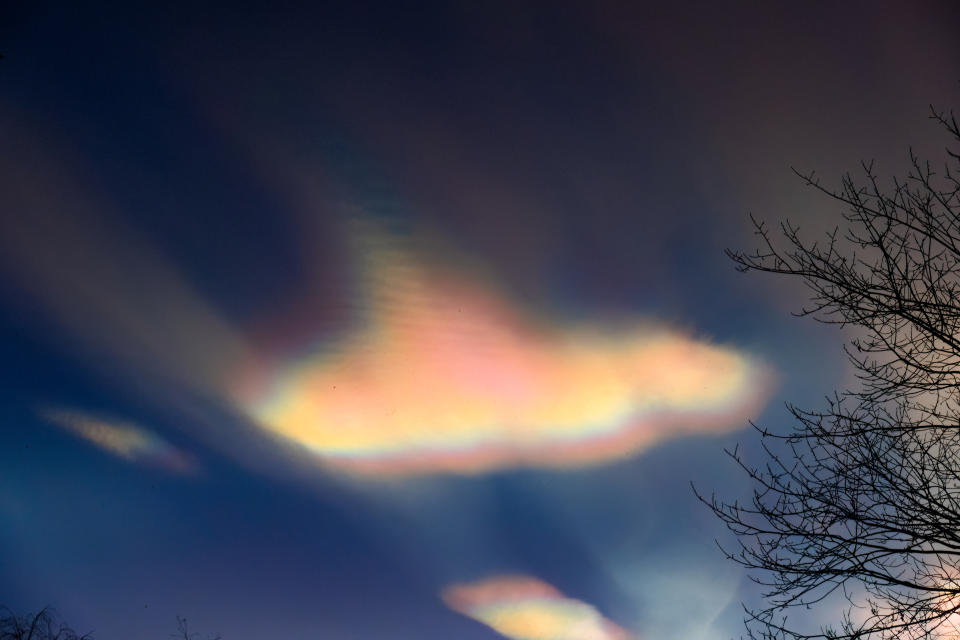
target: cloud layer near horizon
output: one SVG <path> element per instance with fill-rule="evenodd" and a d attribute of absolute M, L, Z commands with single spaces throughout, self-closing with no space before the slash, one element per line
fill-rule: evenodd
<path fill-rule="evenodd" d="M 635 637 L 605 617 L 592 605 L 565 596 L 554 587 L 536 578 L 525 576 L 499 576 L 471 583 L 451 585 L 442 591 L 441 597 L 450 608 L 490 627 L 502 635 L 515 640 L 630 640 Z"/>

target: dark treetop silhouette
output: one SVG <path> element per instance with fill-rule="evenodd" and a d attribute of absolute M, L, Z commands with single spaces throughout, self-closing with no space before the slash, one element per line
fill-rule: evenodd
<path fill-rule="evenodd" d="M 201 637 L 197 632 L 190 632 L 187 619 L 178 615 L 177 618 L 177 632 L 170 635 L 177 640 L 197 640 Z M 206 636 L 206 640 L 221 640 L 220 634 Z"/>
<path fill-rule="evenodd" d="M 762 246 L 756 253 L 727 252 L 742 271 L 761 271 L 800 278 L 809 289 L 811 303 L 797 314 L 852 329 L 855 336 L 845 348 L 859 379 L 859 388 L 836 393 L 819 412 L 788 406 L 796 421 L 792 432 L 776 435 L 760 427 L 767 462 L 755 468 L 736 450 L 729 452 L 754 482 L 753 499 L 746 502 L 707 499 L 708 504 L 738 538 L 739 548 L 726 550 L 729 557 L 753 571 L 751 577 L 765 588 L 766 608 L 746 612 L 750 638 L 960 638 L 960 334 L 960 156 L 950 149 L 942 172 L 910 152 L 912 167 L 906 179 L 894 179 L 890 187 L 882 186 L 871 163 L 865 163 L 862 182 L 846 174 L 839 192 L 825 188 L 813 174 L 801 175 L 805 182 L 845 207 L 845 223 L 816 244 L 801 240 L 798 227 L 783 221 L 779 241 L 761 222 L 754 221 Z M 792 611 L 829 606 L 844 597 L 844 612 L 834 627 L 805 627 Z M 932 110 L 932 118 L 945 128 L 954 143 L 960 142 L 960 129 L 954 116 Z"/>
<path fill-rule="evenodd" d="M 17 615 L 4 607 L 0 607 L 0 640 L 90 640 L 90 634 L 79 635 L 72 629 L 63 623 L 52 609 L 44 608 L 35 614 Z"/>
<path fill-rule="evenodd" d="M 49 608 L 45 608 L 34 614 L 17 615 L 5 607 L 0 607 L 0 640 L 93 640 L 91 634 L 78 635 L 75 631 L 60 620 L 55 611 Z M 197 633 L 190 631 L 187 619 L 177 615 L 177 631 L 169 636 L 177 640 L 197 640 L 202 637 Z M 206 636 L 206 640 L 220 640 L 221 636 L 218 634 Z"/>

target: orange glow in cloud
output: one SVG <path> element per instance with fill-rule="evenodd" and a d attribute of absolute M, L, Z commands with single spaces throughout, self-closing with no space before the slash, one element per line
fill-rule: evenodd
<path fill-rule="evenodd" d="M 741 427 L 767 396 L 769 375 L 754 360 L 733 349 L 698 340 L 680 332 L 646 326 L 623 330 L 592 326 L 552 326 L 531 319 L 491 287 L 448 270 L 427 268 L 390 240 L 367 244 L 365 326 L 354 335 L 246 376 L 264 381 L 256 389 L 238 383 L 240 402 L 259 425 L 309 449 L 331 467 L 360 474 L 475 473 L 516 466 L 569 467 L 628 457 L 670 437 L 699 432 L 719 432 Z"/>
<path fill-rule="evenodd" d="M 177 473 L 189 473 L 197 469 L 193 459 L 154 433 L 132 424 L 109 421 L 98 417 L 74 411 L 56 410 L 47 410 L 40 413 L 44 418 L 106 451 L 130 462 L 139 462 Z"/>
<path fill-rule="evenodd" d="M 455 585 L 445 588 L 440 596 L 450 608 L 490 627 L 502 635 L 515 640 L 630 640 L 633 636 L 606 618 L 591 605 L 566 597 L 552 586 L 532 577 L 520 576 L 503 576 L 472 583 Z"/>

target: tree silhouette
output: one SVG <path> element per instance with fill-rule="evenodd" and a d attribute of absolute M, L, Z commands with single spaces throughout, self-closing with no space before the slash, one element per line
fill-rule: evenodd
<path fill-rule="evenodd" d="M 90 634 L 79 635 L 59 619 L 54 610 L 48 607 L 41 610 L 35 614 L 18 615 L 6 607 L 0 607 L 0 640 L 93 640 Z M 178 615 L 176 619 L 177 623 L 177 631 L 169 635 L 177 640 L 198 640 L 199 634 L 189 630 L 187 619 Z M 208 636 L 206 640 L 221 640 L 220 634 Z"/>
<path fill-rule="evenodd" d="M 737 537 L 738 546 L 724 552 L 749 570 L 752 579 L 764 587 L 764 606 L 746 611 L 749 638 L 905 639 L 960 637 L 960 155 L 948 148 L 942 172 L 910 152 L 911 168 L 907 176 L 883 187 L 871 163 L 863 163 L 863 179 L 844 176 L 839 190 L 826 189 L 812 173 L 798 176 L 844 208 L 844 222 L 820 243 L 802 241 L 799 228 L 785 220 L 776 235 L 754 218 L 761 249 L 753 253 L 727 251 L 740 270 L 766 272 L 799 278 L 810 291 L 810 302 L 796 314 L 851 328 L 856 336 L 844 348 L 860 382 L 857 389 L 837 391 L 819 411 L 787 406 L 796 422 L 787 434 L 774 434 L 759 427 L 766 459 L 761 466 L 751 466 L 736 449 L 729 452 L 753 482 L 753 498 L 744 502 L 701 497 Z M 845 598 L 843 613 L 832 627 L 809 623 L 798 610 L 812 609 L 821 617 L 838 598 Z M 954 115 L 931 109 L 931 118 L 943 126 L 953 145 L 960 142 L 960 128 Z"/>
<path fill-rule="evenodd" d="M 45 608 L 36 613 L 19 616 L 6 607 L 0 607 L 0 640 L 90 640 L 89 634 L 79 635 L 60 620 L 52 609 Z"/>
<path fill-rule="evenodd" d="M 178 615 L 176 618 L 177 622 L 177 632 L 170 635 L 177 640 L 197 640 L 199 634 L 194 632 L 190 632 L 187 619 Z M 216 634 L 208 637 L 207 640 L 221 640 L 220 634 Z"/>

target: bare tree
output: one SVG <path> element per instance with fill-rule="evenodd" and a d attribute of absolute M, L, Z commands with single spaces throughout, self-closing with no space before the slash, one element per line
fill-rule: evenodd
<path fill-rule="evenodd" d="M 729 558 L 748 568 L 752 579 L 764 587 L 764 606 L 747 610 L 747 630 L 750 638 L 901 639 L 960 638 L 960 155 L 949 149 L 942 172 L 910 151 L 911 168 L 907 176 L 882 186 L 871 162 L 863 165 L 864 178 L 843 177 L 839 190 L 826 189 L 813 174 L 797 174 L 844 209 L 844 222 L 821 242 L 804 242 L 797 227 L 785 220 L 776 235 L 754 219 L 761 249 L 753 253 L 727 251 L 740 270 L 768 272 L 801 279 L 810 291 L 810 303 L 796 314 L 852 329 L 855 336 L 844 348 L 859 378 L 858 388 L 836 392 L 819 411 L 788 407 L 795 420 L 792 431 L 778 435 L 759 427 L 766 461 L 754 467 L 736 450 L 729 452 L 753 481 L 753 495 L 749 500 L 732 502 L 700 496 L 736 535 L 738 546 L 725 550 Z M 931 118 L 944 127 L 953 144 L 960 143 L 960 128 L 954 115 L 931 110 Z M 808 608 L 819 618 L 842 597 L 845 613 L 829 627 L 809 621 Z"/>
<path fill-rule="evenodd" d="M 90 640 L 90 634 L 80 635 L 60 621 L 52 609 L 45 608 L 36 613 L 19 616 L 6 607 L 0 607 L 0 640 Z"/>
<path fill-rule="evenodd" d="M 197 640 L 199 634 L 194 632 L 190 632 L 187 619 L 178 615 L 176 618 L 177 622 L 177 632 L 170 635 L 177 640 Z M 207 637 L 207 640 L 221 640 L 220 634 L 216 634 Z"/>

